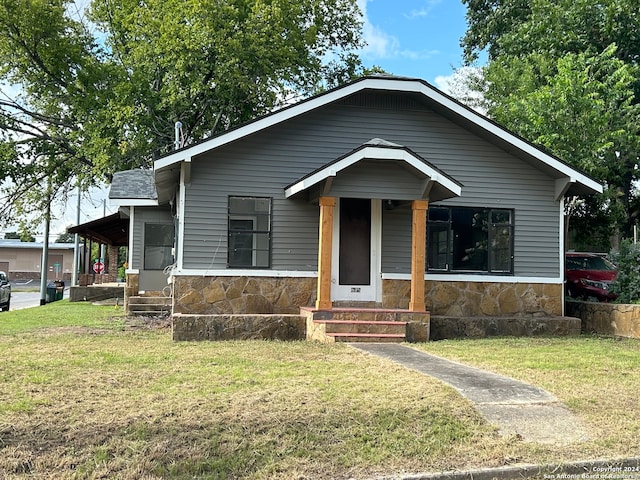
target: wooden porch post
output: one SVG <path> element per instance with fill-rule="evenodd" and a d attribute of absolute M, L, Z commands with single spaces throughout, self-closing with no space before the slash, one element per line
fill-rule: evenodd
<path fill-rule="evenodd" d="M 426 239 L 426 215 L 428 207 L 428 200 L 414 200 L 412 204 L 412 247 L 411 270 L 411 289 L 409 309 L 415 312 L 426 310 L 424 298 L 425 292 L 425 261 Z"/>
<path fill-rule="evenodd" d="M 333 228 L 334 208 L 337 200 L 333 197 L 319 197 L 319 203 L 320 207 L 319 230 L 318 269 L 317 296 L 316 308 L 325 309 L 332 307 L 331 294 L 331 276 L 332 254 L 332 244 Z"/>

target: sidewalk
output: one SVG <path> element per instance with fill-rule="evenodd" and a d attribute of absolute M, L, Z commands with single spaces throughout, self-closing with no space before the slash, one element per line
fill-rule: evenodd
<path fill-rule="evenodd" d="M 380 357 L 389 359 L 419 372 L 436 378 L 450 385 L 472 402 L 480 413 L 491 423 L 497 426 L 501 435 L 508 436 L 519 436 L 522 440 L 543 443 L 564 444 L 587 440 L 585 430 L 579 420 L 551 394 L 540 388 L 506 377 L 431 355 L 403 345 L 379 343 L 351 343 L 352 347 Z"/>

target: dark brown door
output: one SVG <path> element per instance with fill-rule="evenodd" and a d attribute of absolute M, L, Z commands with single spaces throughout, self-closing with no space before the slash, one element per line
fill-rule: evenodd
<path fill-rule="evenodd" d="M 341 198 L 340 203 L 340 234 L 339 285 L 370 285 L 371 281 L 371 199 L 363 199 Z"/>

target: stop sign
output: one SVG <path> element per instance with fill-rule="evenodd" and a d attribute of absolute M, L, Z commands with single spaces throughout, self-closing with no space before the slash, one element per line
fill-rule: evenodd
<path fill-rule="evenodd" d="M 95 273 L 102 273 L 104 270 L 104 263 L 99 261 L 96 261 L 93 265 L 93 269 Z"/>

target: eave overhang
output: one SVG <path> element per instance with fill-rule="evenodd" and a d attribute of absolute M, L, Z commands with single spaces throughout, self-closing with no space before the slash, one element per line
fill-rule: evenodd
<path fill-rule="evenodd" d="M 421 197 L 433 201 L 437 201 L 459 196 L 462 192 L 462 185 L 454 179 L 425 160 L 408 148 L 398 145 L 391 144 L 382 140 L 374 139 L 343 156 L 308 174 L 297 181 L 285 187 L 285 198 L 290 198 L 324 181 L 331 182 L 339 173 L 363 160 L 384 161 L 395 161 L 400 162 L 420 175 L 426 180 L 424 190 Z"/>

